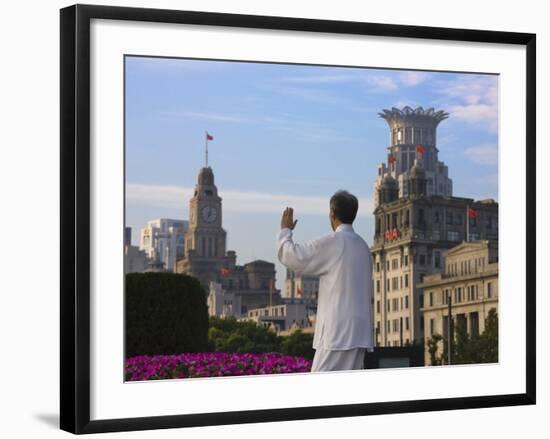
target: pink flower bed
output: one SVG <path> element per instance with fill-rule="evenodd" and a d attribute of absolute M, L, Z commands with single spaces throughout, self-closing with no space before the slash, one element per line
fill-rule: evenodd
<path fill-rule="evenodd" d="M 207 377 L 245 375 L 253 375 L 304 372 L 310 372 L 312 361 L 301 357 L 286 356 L 279 353 L 264 353 L 260 354 L 242 353 L 208 352 L 206 353 L 186 353 L 174 355 L 137 356 L 127 359 L 125 366 L 125 375 L 127 381 L 157 380 L 161 379 Z"/>

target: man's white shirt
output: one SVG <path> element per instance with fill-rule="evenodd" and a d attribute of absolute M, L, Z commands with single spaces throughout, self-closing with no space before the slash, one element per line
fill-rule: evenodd
<path fill-rule="evenodd" d="M 281 263 L 298 275 L 318 275 L 320 279 L 318 297 L 318 304 L 313 345 L 314 350 L 320 347 L 329 350 L 345 350 L 362 347 L 372 350 L 373 345 L 372 322 L 371 316 L 373 291 L 372 274 L 372 258 L 368 246 L 361 236 L 355 233 L 351 224 L 341 224 L 334 232 L 317 239 L 301 244 L 294 243 L 292 239 L 292 231 L 288 228 L 281 229 L 277 237 L 278 257 Z"/>

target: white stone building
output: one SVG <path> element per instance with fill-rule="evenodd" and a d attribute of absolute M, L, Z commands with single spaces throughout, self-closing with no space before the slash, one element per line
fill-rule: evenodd
<path fill-rule="evenodd" d="M 131 227 L 125 227 L 124 234 L 124 273 L 144 272 L 147 271 L 149 263 L 149 259 L 144 251 L 140 250 L 138 246 L 133 246 L 131 242 Z"/>
<path fill-rule="evenodd" d="M 292 328 L 304 328 L 311 327 L 311 322 L 308 316 L 308 311 L 307 304 L 302 300 L 291 300 L 277 305 L 248 310 L 247 317 L 242 319 L 255 321 L 259 325 L 274 329 L 276 332 L 287 331 Z"/>
<path fill-rule="evenodd" d="M 140 238 L 140 247 L 151 260 L 159 258 L 155 263 L 163 264 L 164 270 L 171 272 L 175 271 L 176 261 L 184 256 L 185 248 L 184 236 L 188 228 L 188 221 L 174 219 L 161 218 L 149 221 L 145 227 L 141 229 Z"/>

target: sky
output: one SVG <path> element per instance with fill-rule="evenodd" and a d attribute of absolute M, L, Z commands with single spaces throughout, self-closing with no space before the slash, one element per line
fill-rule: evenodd
<path fill-rule="evenodd" d="M 359 212 L 353 227 L 371 245 L 374 231 L 372 200 L 377 164 L 386 161 L 389 133 L 388 123 L 377 114 L 384 108 L 411 106 L 444 110 L 451 115 L 437 127 L 438 158 L 448 166 L 455 196 L 498 199 L 498 76 L 494 75 L 339 67 L 141 57 L 125 57 L 125 103 L 126 225 L 132 227 L 133 243 L 138 245 L 139 231 L 149 219 L 162 218 L 188 219 L 188 207 L 200 168 L 205 165 L 204 148 L 206 130 L 215 138 L 209 142 L 209 164 L 214 172 L 219 194 L 223 200 L 223 226 L 227 233 L 227 250 L 236 250 L 239 265 L 261 258 L 276 263 L 278 288 L 282 288 L 285 270 L 276 259 L 275 238 L 279 229 L 282 210 L 287 206 L 293 207 L 298 221 L 294 234 L 298 243 L 331 232 L 328 216 L 328 199 L 338 189 L 348 190 L 359 198 Z"/>

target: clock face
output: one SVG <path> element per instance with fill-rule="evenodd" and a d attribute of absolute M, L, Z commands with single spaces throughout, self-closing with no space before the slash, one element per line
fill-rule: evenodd
<path fill-rule="evenodd" d="M 204 206 L 206 207 L 202 208 L 201 213 L 203 220 L 207 223 L 211 223 L 215 221 L 217 217 L 217 209 L 211 206 Z"/>

